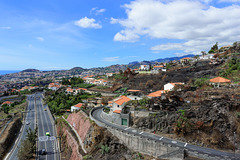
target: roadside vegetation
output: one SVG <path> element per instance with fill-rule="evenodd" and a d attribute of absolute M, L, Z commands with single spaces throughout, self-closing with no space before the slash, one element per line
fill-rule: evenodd
<path fill-rule="evenodd" d="M 32 130 L 30 127 L 27 131 L 27 135 L 26 139 L 22 142 L 20 149 L 19 147 L 18 155 L 17 155 L 19 160 L 23 160 L 32 159 L 34 156 L 36 149 L 37 133 L 37 129 L 38 131 L 37 127 L 35 130 Z"/>

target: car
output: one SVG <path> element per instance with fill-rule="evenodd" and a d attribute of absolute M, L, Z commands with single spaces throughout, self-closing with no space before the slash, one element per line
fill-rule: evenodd
<path fill-rule="evenodd" d="M 44 110 L 45 111 L 47 111 L 46 107 Z"/>
<path fill-rule="evenodd" d="M 45 155 L 46 154 L 46 150 L 44 149 L 42 149 L 41 152 L 42 155 Z"/>
<path fill-rule="evenodd" d="M 50 133 L 48 132 L 46 132 L 46 136 L 50 136 Z"/>
<path fill-rule="evenodd" d="M 26 125 L 29 125 L 31 123 L 28 121 L 26 121 Z"/>

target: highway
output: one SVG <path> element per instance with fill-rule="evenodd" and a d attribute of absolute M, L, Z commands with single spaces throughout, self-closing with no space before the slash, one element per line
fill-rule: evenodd
<path fill-rule="evenodd" d="M 229 152 L 224 152 L 222 151 L 209 148 L 193 145 L 176 140 L 167 138 L 159 135 L 157 135 L 150 133 L 134 129 L 130 127 L 122 126 L 111 123 L 105 120 L 101 117 L 102 108 L 98 108 L 100 109 L 94 110 L 95 111 L 91 112 L 92 116 L 94 119 L 103 123 L 108 126 L 115 128 L 124 132 L 129 132 L 127 133 L 132 134 L 140 136 L 154 140 L 158 142 L 160 142 L 160 141 L 166 144 L 169 144 L 174 147 L 179 147 L 180 149 L 184 149 L 190 151 L 197 152 L 202 154 L 206 154 L 212 157 L 217 157 L 223 159 L 231 159 L 233 160 L 240 159 L 240 154 L 237 154 Z"/>
<path fill-rule="evenodd" d="M 5 159 L 10 160 L 16 160 L 18 159 L 17 154 L 22 141 L 25 140 L 27 133 L 27 129 L 30 128 L 34 131 L 35 126 L 39 127 L 38 128 L 38 137 L 42 137 L 44 136 L 48 138 L 47 141 L 37 141 L 38 150 L 37 151 L 37 159 L 42 160 L 59 160 L 59 151 L 57 146 L 56 133 L 53 119 L 50 118 L 50 112 L 47 106 L 42 104 L 42 94 L 38 93 L 39 94 L 29 95 L 27 97 L 28 105 L 26 114 L 26 118 L 23 125 L 21 130 L 15 143 L 11 150 L 11 152 L 7 155 Z M 46 136 L 46 132 L 49 132 L 51 137 L 56 139 L 48 140 L 50 139 Z M 45 149 L 46 153 L 46 154 L 42 155 L 42 149 Z M 37 124 L 36 124 L 36 120 L 37 120 Z"/>
<path fill-rule="evenodd" d="M 54 125 L 54 121 L 50 118 L 50 111 L 49 111 L 47 106 L 42 104 L 42 98 L 43 98 L 41 94 L 37 94 L 36 97 L 37 118 L 38 125 L 37 123 L 38 129 L 38 136 L 41 137 L 45 136 L 46 138 L 46 132 L 49 132 L 51 137 L 53 136 L 56 137 L 56 133 Z M 41 160 L 58 160 L 59 158 L 57 143 L 57 140 L 49 140 L 49 137 L 47 141 L 38 141 L 38 159 Z M 42 154 L 42 149 L 45 149 L 46 153 L 47 154 Z"/>
<path fill-rule="evenodd" d="M 21 142 L 24 140 L 25 140 L 27 133 L 27 129 L 30 128 L 33 130 L 34 130 L 35 120 L 34 103 L 34 96 L 27 96 L 28 105 L 26 114 L 26 118 L 24 122 L 25 122 L 22 127 L 22 130 L 19 135 L 16 141 L 14 146 L 13 146 L 12 150 L 8 156 L 7 155 L 6 159 L 11 160 L 16 160 L 18 159 L 17 155 L 19 147 L 21 146 Z"/>

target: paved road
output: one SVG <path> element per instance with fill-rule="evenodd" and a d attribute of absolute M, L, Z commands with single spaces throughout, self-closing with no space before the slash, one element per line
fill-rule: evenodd
<path fill-rule="evenodd" d="M 22 127 L 22 131 L 20 133 L 18 138 L 15 143 L 15 144 L 12 149 L 12 151 L 7 158 L 9 160 L 15 160 L 19 159 L 17 157 L 18 150 L 21 145 L 21 143 L 24 139 L 25 140 L 27 133 L 27 129 L 32 128 L 30 129 L 34 129 L 35 120 L 34 103 L 34 96 L 27 96 L 28 105 L 27 110 L 29 112 L 26 112 L 26 118 L 25 122 Z M 26 125 L 26 122 L 29 122 L 29 124 L 27 123 Z"/>
<path fill-rule="evenodd" d="M 117 125 L 104 120 L 100 115 L 102 111 L 102 108 L 101 108 L 92 112 L 92 117 L 97 120 L 107 125 L 108 126 L 115 128 L 124 132 L 129 132 L 127 133 L 138 135 L 143 137 L 146 138 L 152 139 L 158 142 L 158 141 L 160 142 L 161 141 L 167 144 L 171 144 L 173 146 L 177 147 L 191 151 L 197 152 L 202 154 L 206 154 L 212 157 L 219 157 L 222 159 L 240 159 L 240 154 L 236 154 L 228 152 L 225 152 L 208 148 L 198 146 L 171 139 L 157 135 L 146 132 L 145 132 L 128 127 L 124 126 Z"/>
<path fill-rule="evenodd" d="M 36 98 L 37 117 L 38 121 L 38 135 L 39 137 L 46 136 L 46 132 L 49 132 L 51 136 L 55 136 L 56 138 L 56 134 L 54 124 L 50 117 L 49 111 L 46 105 L 44 106 L 42 103 L 42 95 L 37 93 Z M 55 140 L 53 141 L 38 141 L 38 150 L 39 156 L 38 154 L 38 159 L 43 160 L 58 160 L 59 158 L 58 150 L 57 145 L 57 141 Z M 46 155 L 42 155 L 42 149 L 45 149 L 46 151 Z"/>

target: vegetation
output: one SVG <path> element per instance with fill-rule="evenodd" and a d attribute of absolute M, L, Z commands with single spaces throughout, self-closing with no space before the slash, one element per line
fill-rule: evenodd
<path fill-rule="evenodd" d="M 209 79 L 207 78 L 199 78 L 195 80 L 194 85 L 196 87 L 201 87 L 208 84 Z"/>
<path fill-rule="evenodd" d="M 64 92 L 55 92 L 55 93 L 45 99 L 52 113 L 59 115 L 61 112 L 62 111 L 66 111 L 64 110 L 69 109 L 74 105 L 82 102 L 81 99 L 91 98 L 97 96 L 95 95 L 91 95 L 87 93 L 80 93 L 76 95 L 65 94 Z"/>
<path fill-rule="evenodd" d="M 33 158 L 33 153 L 34 155 L 36 147 L 37 133 L 37 128 L 34 130 L 33 131 L 30 127 L 27 131 L 27 137 L 22 143 L 17 155 L 19 160 L 24 160 Z"/>
<path fill-rule="evenodd" d="M 94 86 L 93 84 L 88 84 L 84 83 L 83 79 L 81 78 L 75 77 L 73 77 L 70 79 L 63 78 L 62 80 L 62 84 L 65 85 L 71 85 L 71 87 L 86 88 L 88 88 Z"/>
<path fill-rule="evenodd" d="M 233 58 L 226 63 L 225 64 L 224 69 L 220 71 L 222 72 L 219 73 L 220 76 L 227 77 L 229 76 L 234 77 L 232 78 L 238 81 L 240 80 L 239 76 L 240 66 L 240 59 L 236 58 Z"/>
<path fill-rule="evenodd" d="M 216 53 L 218 50 L 218 42 L 215 43 L 217 44 L 214 44 L 212 48 L 207 52 L 209 53 Z"/>
<path fill-rule="evenodd" d="M 106 145 L 101 145 L 101 149 L 102 155 L 106 153 L 109 153 L 110 149 L 110 147 Z"/>

